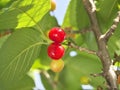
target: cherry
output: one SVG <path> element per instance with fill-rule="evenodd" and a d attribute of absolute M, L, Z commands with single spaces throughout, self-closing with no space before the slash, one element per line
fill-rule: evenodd
<path fill-rule="evenodd" d="M 63 29 L 62 29 L 58 27 L 55 27 L 51 29 L 49 33 L 49 38 L 54 41 L 60 43 L 65 39 L 66 35 L 66 34 Z"/>
<path fill-rule="evenodd" d="M 52 45 L 51 43 L 49 47 L 48 45 L 48 56 L 53 59 L 57 60 L 61 58 L 62 58 L 62 57 L 64 54 L 65 49 L 64 48 L 60 43 L 52 43 Z"/>
<path fill-rule="evenodd" d="M 50 64 L 50 69 L 54 72 L 58 72 L 62 71 L 62 70 L 64 66 L 64 61 L 60 59 L 60 60 L 55 61 L 57 60 L 52 60 L 52 62 Z"/>
<path fill-rule="evenodd" d="M 89 84 L 90 81 L 89 77 L 85 76 L 82 76 L 80 79 L 80 83 L 83 84 Z"/>
<path fill-rule="evenodd" d="M 54 11 L 56 8 L 56 4 L 54 0 L 51 0 L 51 9 L 49 10 Z"/>

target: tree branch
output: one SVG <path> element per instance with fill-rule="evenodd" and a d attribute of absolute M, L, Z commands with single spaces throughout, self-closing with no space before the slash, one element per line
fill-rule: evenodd
<path fill-rule="evenodd" d="M 108 30 L 103 36 L 103 38 L 105 38 L 108 42 L 108 40 L 111 36 L 111 34 L 112 36 L 115 31 L 120 21 L 120 11 L 118 11 L 118 15 L 117 16 L 114 20 L 112 25 Z"/>
<path fill-rule="evenodd" d="M 89 0 L 90 4 L 91 4 L 92 10 L 90 11 L 95 12 L 96 11 L 96 7 L 93 1 L 94 0 Z"/>
<path fill-rule="evenodd" d="M 86 48 L 83 48 L 78 46 L 73 43 L 70 43 L 69 45 L 70 47 L 78 49 L 80 51 L 82 51 L 87 52 L 87 53 L 96 55 L 96 51 L 90 50 Z"/>
<path fill-rule="evenodd" d="M 83 0 L 83 3 L 86 10 L 88 14 L 91 24 L 92 31 L 93 31 L 96 38 L 96 41 L 98 46 L 98 50 L 97 55 L 100 59 L 102 63 L 103 67 L 103 75 L 106 80 L 109 87 L 106 89 L 111 90 L 117 90 L 117 85 L 116 80 L 117 78 L 114 70 L 112 66 L 112 62 L 110 56 L 106 47 L 106 45 L 107 47 L 105 38 L 101 38 L 102 34 L 97 20 L 96 14 L 96 10 L 95 5 L 93 0 Z"/>
<path fill-rule="evenodd" d="M 103 76 L 103 73 L 99 73 L 95 74 L 89 74 L 94 77 Z"/>
<path fill-rule="evenodd" d="M 72 30 L 71 33 L 76 34 L 84 34 L 93 30 L 90 28 L 85 28 L 81 30 Z"/>
<path fill-rule="evenodd" d="M 88 32 L 92 31 L 91 27 L 87 28 L 85 28 L 78 30 L 74 30 L 70 27 L 68 27 L 64 28 L 64 29 L 67 34 L 67 37 L 74 36 L 76 34 L 84 34 Z"/>
<path fill-rule="evenodd" d="M 92 31 L 93 31 L 96 38 L 96 40 L 98 43 L 97 42 L 98 46 L 99 49 L 99 43 L 98 40 L 99 42 L 99 37 L 102 35 L 100 31 L 100 30 L 97 19 L 96 14 L 96 8 L 94 4 L 93 0 L 88 1 L 90 0 L 83 0 L 83 3 L 88 15 L 90 20 L 91 26 Z"/>

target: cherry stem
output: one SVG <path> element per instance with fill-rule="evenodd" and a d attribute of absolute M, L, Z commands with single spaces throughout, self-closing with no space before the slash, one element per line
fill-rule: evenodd
<path fill-rule="evenodd" d="M 99 73 L 95 74 L 89 74 L 94 77 L 103 76 L 103 73 Z"/>
<path fill-rule="evenodd" d="M 56 73 L 55 77 L 54 78 L 54 82 L 57 83 L 59 78 L 59 73 Z"/>
<path fill-rule="evenodd" d="M 73 43 L 69 43 L 69 46 L 73 48 L 78 49 L 80 51 L 82 51 L 87 52 L 87 53 L 96 55 L 96 51 L 90 50 L 89 49 L 78 46 Z"/>
<path fill-rule="evenodd" d="M 54 90 L 56 90 L 56 86 L 57 88 L 56 84 L 51 78 L 50 74 L 46 71 L 42 71 L 41 73 L 43 74 L 51 85 L 53 89 Z"/>
<path fill-rule="evenodd" d="M 71 33 L 76 34 L 86 34 L 88 32 L 92 31 L 92 28 L 88 27 L 90 28 L 85 28 L 81 30 L 71 30 L 70 34 Z"/>

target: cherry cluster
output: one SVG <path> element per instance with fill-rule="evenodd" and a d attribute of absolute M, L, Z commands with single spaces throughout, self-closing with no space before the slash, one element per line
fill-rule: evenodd
<path fill-rule="evenodd" d="M 55 27 L 51 29 L 49 33 L 49 38 L 54 42 L 48 46 L 48 56 L 53 59 L 55 60 L 59 60 L 61 57 L 62 59 L 62 57 L 64 54 L 65 50 L 63 46 L 62 47 L 61 42 L 63 42 L 64 38 L 65 40 L 66 34 L 63 29 L 62 29 L 58 27 Z"/>
<path fill-rule="evenodd" d="M 66 34 L 63 29 L 62 29 L 58 27 L 55 27 L 51 29 L 49 33 L 49 38 L 54 42 L 52 43 L 48 46 L 48 55 L 52 60 L 51 64 L 50 65 L 51 70 L 54 72 L 59 72 L 63 69 L 64 65 L 64 63 L 62 59 L 61 59 L 63 56 L 65 52 L 65 50 L 63 46 L 61 44 L 64 40 L 66 36 Z"/>

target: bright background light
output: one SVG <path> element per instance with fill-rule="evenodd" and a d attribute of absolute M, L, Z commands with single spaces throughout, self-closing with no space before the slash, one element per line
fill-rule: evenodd
<path fill-rule="evenodd" d="M 70 0 L 55 0 L 56 4 L 56 10 L 53 12 L 58 21 L 59 25 L 61 25 L 63 21 L 66 10 Z"/>

